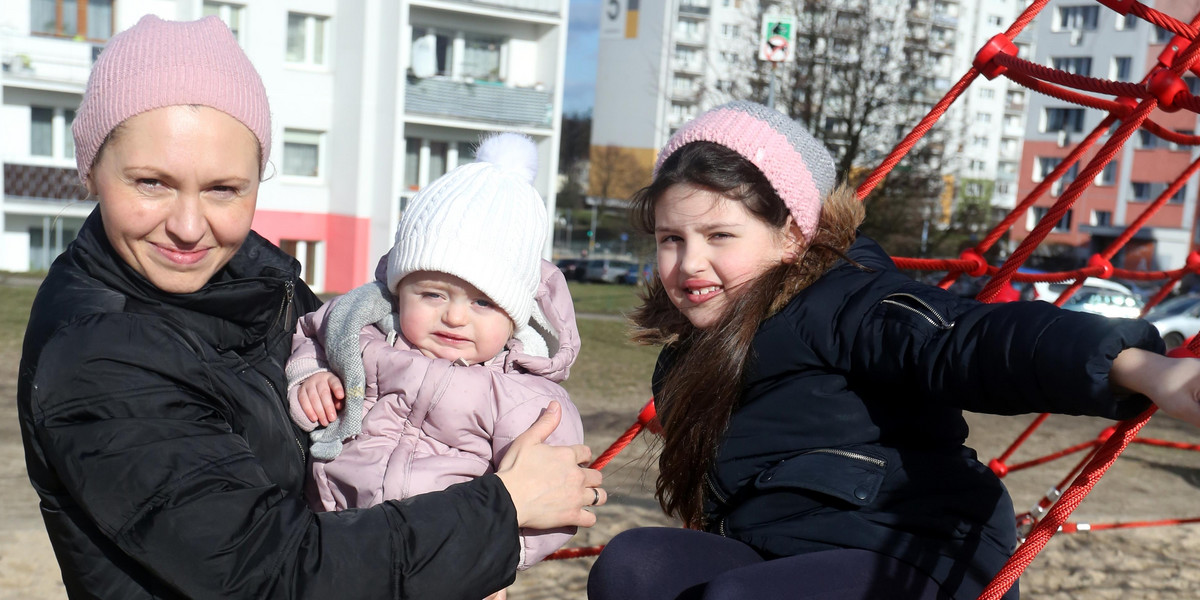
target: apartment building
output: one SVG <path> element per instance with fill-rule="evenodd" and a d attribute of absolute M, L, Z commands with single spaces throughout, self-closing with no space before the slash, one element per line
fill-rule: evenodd
<path fill-rule="evenodd" d="M 602 18 L 592 140 L 592 195 L 622 197 L 645 181 L 657 151 L 676 128 L 703 110 L 732 99 L 767 100 L 761 90 L 747 86 L 747 72 L 755 69 L 761 8 L 753 0 L 682 0 L 661 3 L 631 2 L 638 11 L 607 11 Z M 873 166 L 970 67 L 976 51 L 994 34 L 1002 32 L 1024 7 L 1022 0 L 861 0 L 850 2 L 808 3 L 774 3 L 774 9 L 798 19 L 824 19 L 830 35 L 816 46 L 836 60 L 868 60 L 857 52 L 877 52 L 895 65 L 910 63 L 924 85 L 912 98 L 898 92 L 895 104 L 886 111 L 871 146 L 861 153 L 864 168 Z M 927 139 L 933 149 L 930 159 L 948 183 L 942 209 L 948 215 L 957 196 L 973 195 L 1005 208 L 1014 205 L 1023 126 L 1024 92 L 1004 79 L 978 81 L 968 97 L 954 104 Z M 636 176 L 628 187 L 604 185 L 597 176 L 613 170 L 617 160 L 641 165 L 641 170 L 626 168 Z M 833 134 L 825 136 L 836 153 L 838 149 L 838 118 L 828 118 L 817 126 Z M 874 49 L 858 43 L 866 32 L 873 36 Z M 862 32 L 864 21 L 883 31 Z M 839 68 L 832 63 L 814 68 Z"/>
<path fill-rule="evenodd" d="M 1059 257 L 1055 266 L 1074 260 L 1077 265 L 1109 246 L 1200 154 L 1196 148 L 1171 144 L 1144 130 L 1136 132 L 1051 232 L 1039 249 L 1041 255 Z M 1099 78 L 1137 82 L 1157 67 L 1160 54 L 1173 34 L 1131 15 L 1122 16 L 1097 3 L 1077 0 L 1051 0 L 1033 24 L 1038 45 L 1033 60 L 1042 65 Z M 1032 95 L 1028 100 L 1029 109 L 1017 194 L 1023 198 L 1068 154 L 1074 145 L 1095 129 L 1107 114 L 1042 95 Z M 1142 270 L 1181 267 L 1192 245 L 1199 177 L 1193 176 L 1126 245 L 1114 262 L 1119 267 Z M 1108 138 L 1107 134 L 1047 195 L 1038 199 L 1024 220 L 1017 223 L 1012 232 L 1014 240 L 1024 239 Z M 1197 115 L 1186 111 L 1171 113 L 1155 110 L 1149 118 L 1165 128 L 1190 133 L 1196 130 Z M 1180 0 L 1157 1 L 1154 8 L 1187 22 L 1192 19 L 1197 7 Z M 1194 93 L 1200 90 L 1194 77 L 1184 78 Z"/>
<path fill-rule="evenodd" d="M 107 39 L 149 13 L 180 21 L 215 14 L 228 24 L 263 77 L 272 107 L 273 146 L 253 228 L 301 261 L 306 281 L 318 291 L 341 292 L 370 279 L 378 259 L 392 244 L 395 224 L 406 202 L 420 187 L 472 157 L 480 135 L 490 131 L 527 133 L 538 145 L 540 168 L 535 184 L 553 215 L 569 0 L 246 0 L 242 2 L 207 0 L 9 0 L 0 19 L 0 130 L 0 162 L 4 163 L 0 203 L 0 271 L 45 270 L 94 207 L 77 181 L 70 129 L 91 66 Z"/>

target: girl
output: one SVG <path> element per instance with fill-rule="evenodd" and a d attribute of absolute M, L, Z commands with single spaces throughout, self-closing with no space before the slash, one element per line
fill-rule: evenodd
<path fill-rule="evenodd" d="M 1146 323 L 1064 311 L 1045 303 L 980 304 L 904 277 L 875 242 L 856 234 L 864 209 L 850 189 L 835 186 L 834 163 L 827 150 L 800 126 L 778 112 L 748 102 L 736 102 L 705 113 L 678 131 L 661 151 L 653 182 L 633 197 L 634 222 L 656 239 L 658 275 L 633 317 L 637 341 L 664 345 L 651 383 L 664 429 L 656 496 L 667 513 L 679 517 L 689 529 L 639 529 L 620 534 L 605 548 L 590 574 L 589 598 L 833 598 L 975 599 L 1016 545 L 1013 508 L 1002 484 L 967 447 L 962 409 L 1008 414 L 1049 411 L 1126 418 L 1146 408 L 1149 396 L 1168 412 L 1199 425 L 1200 361 L 1166 359 L 1154 329 Z"/>
<path fill-rule="evenodd" d="M 577 411 L 561 385 L 578 353 L 579 339 L 566 281 L 556 267 L 540 259 L 548 223 L 543 201 L 531 184 L 536 168 L 536 147 L 528 137 L 504 133 L 483 141 L 476 162 L 460 166 L 425 187 L 410 201 L 399 223 L 395 245 L 380 266 L 378 280 L 354 290 L 300 319 L 287 369 L 293 419 L 312 434 L 313 473 L 308 486 L 310 503 L 316 511 L 361 508 L 437 490 L 493 472 L 517 434 L 524 430 L 554 401 L 562 408 L 562 420 L 549 440 L 557 445 L 583 442 L 582 425 Z M 566 543 L 575 528 L 549 530 L 522 530 L 518 568 L 525 569 Z M 602 500 L 598 488 L 589 500 L 594 506 Z"/>

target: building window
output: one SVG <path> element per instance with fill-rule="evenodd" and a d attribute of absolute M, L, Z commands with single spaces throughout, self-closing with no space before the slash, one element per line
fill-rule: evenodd
<path fill-rule="evenodd" d="M 326 64 L 326 54 L 328 30 L 328 17 L 289 12 L 287 24 L 287 35 L 285 61 L 289 63 L 319 66 Z"/>
<path fill-rule="evenodd" d="M 1130 31 L 1134 30 L 1138 21 L 1137 15 L 1133 14 L 1125 14 L 1127 15 L 1117 17 L 1115 25 L 1117 30 Z"/>
<path fill-rule="evenodd" d="M 1095 5 L 1088 6 L 1060 6 L 1056 14 L 1057 20 L 1055 30 L 1059 31 L 1072 30 L 1096 30 L 1098 22 L 1099 7 Z"/>
<path fill-rule="evenodd" d="M 1185 202 L 1187 189 L 1187 184 L 1181 186 L 1179 190 L 1169 198 L 1168 203 L 1173 204 L 1181 204 Z"/>
<path fill-rule="evenodd" d="M 1033 230 L 1039 222 L 1043 220 L 1050 210 L 1048 207 L 1042 207 L 1034 206 L 1027 215 L 1026 229 Z M 1051 230 L 1052 232 L 1061 233 L 1069 232 L 1070 230 L 1073 210 L 1068 210 L 1060 219 Z"/>
<path fill-rule="evenodd" d="M 990 123 L 992 115 L 989 113 L 984 112 L 976 113 L 976 120 L 978 123 L 985 124 Z"/>
<path fill-rule="evenodd" d="M 203 4 L 202 11 L 203 16 L 216 16 L 224 22 L 230 29 L 239 44 L 244 43 L 242 38 L 244 6 L 222 2 L 217 2 L 209 0 L 205 0 Z"/>
<path fill-rule="evenodd" d="M 1118 167 L 1118 162 L 1114 160 L 1106 164 L 1099 175 L 1097 177 L 1095 183 L 1099 186 L 1111 186 L 1116 184 Z"/>
<path fill-rule="evenodd" d="M 324 133 L 317 131 L 294 129 L 284 129 L 284 152 L 282 173 L 286 175 L 315 178 L 321 176 L 321 159 Z"/>
<path fill-rule="evenodd" d="M 468 143 L 408 137 L 405 141 L 405 160 L 404 183 L 406 189 L 414 191 L 443 175 L 454 167 L 471 162 L 473 158 L 467 149 Z"/>
<path fill-rule="evenodd" d="M 1073 74 L 1084 76 L 1091 76 L 1091 57 L 1055 57 L 1051 59 L 1051 68 Z"/>
<path fill-rule="evenodd" d="M 987 21 L 990 26 L 1003 26 L 1003 18 L 998 15 L 988 15 Z"/>
<path fill-rule="evenodd" d="M 1112 226 L 1112 211 L 1107 211 L 1093 210 L 1091 213 L 1090 225 L 1098 227 L 1108 227 Z"/>
<path fill-rule="evenodd" d="M 74 141 L 71 131 L 71 127 L 75 114 L 75 110 L 45 107 L 30 106 L 30 155 L 54 158 L 69 159 L 74 158 Z"/>
<path fill-rule="evenodd" d="M 1117 56 L 1112 58 L 1112 64 L 1110 70 L 1110 77 L 1115 80 L 1120 81 L 1129 81 L 1131 70 L 1131 57 L 1125 56 Z"/>
<path fill-rule="evenodd" d="M 990 99 L 995 97 L 995 90 L 990 88 L 981 88 L 979 91 L 979 95 L 981 99 Z"/>
<path fill-rule="evenodd" d="M 463 33 L 463 48 L 462 77 L 490 81 L 502 81 L 506 74 L 502 73 L 504 40 L 500 37 Z"/>
<path fill-rule="evenodd" d="M 1139 128 L 1137 137 L 1135 141 L 1135 149 L 1150 150 L 1158 148 L 1160 140 L 1157 136 L 1150 132 Z"/>
<path fill-rule="evenodd" d="M 1077 133 L 1083 131 L 1084 109 L 1080 108 L 1046 108 L 1044 111 L 1044 123 L 1043 132 L 1050 132 L 1064 131 Z"/>
<path fill-rule="evenodd" d="M 297 259 L 301 266 L 301 277 L 308 286 L 319 291 L 324 285 L 319 276 L 322 270 L 320 264 L 322 257 L 322 243 L 318 241 L 296 240 L 280 239 L 279 248 L 292 257 Z"/>
<path fill-rule="evenodd" d="M 1160 44 L 1164 44 L 1170 41 L 1175 36 L 1174 32 L 1164 28 L 1157 26 L 1156 27 L 1154 38 L 1154 43 Z"/>
<path fill-rule="evenodd" d="M 30 5 L 31 25 L 31 32 L 36 35 L 43 35 L 101 42 L 108 40 L 113 34 L 113 0 L 32 0 Z"/>
<path fill-rule="evenodd" d="M 738 37 L 739 33 L 739 26 L 735 24 L 723 24 L 721 27 L 721 34 L 724 39 L 734 39 Z"/>

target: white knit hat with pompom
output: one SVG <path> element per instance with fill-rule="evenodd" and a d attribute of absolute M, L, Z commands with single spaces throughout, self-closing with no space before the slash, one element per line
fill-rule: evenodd
<path fill-rule="evenodd" d="M 394 245 L 388 256 L 387 285 L 394 294 L 402 278 L 415 271 L 435 271 L 454 275 L 475 286 L 506 312 L 516 325 L 515 337 L 521 341 L 524 353 L 545 356 L 550 352 L 545 339 L 531 326 L 531 322 L 543 322 L 544 318 L 536 308 L 535 296 L 540 282 L 540 262 L 548 228 L 548 218 L 544 202 L 532 184 L 537 172 L 537 148 L 528 136 L 505 132 L 484 138 L 478 149 L 475 162 L 459 166 L 421 189 L 409 202 L 399 222 Z"/>

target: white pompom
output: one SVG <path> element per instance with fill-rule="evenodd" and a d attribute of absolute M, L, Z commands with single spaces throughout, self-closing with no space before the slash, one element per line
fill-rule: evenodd
<path fill-rule="evenodd" d="M 493 164 L 502 169 L 514 173 L 528 183 L 532 184 L 537 174 L 538 161 L 536 145 L 532 139 L 525 135 L 514 133 L 500 133 L 485 137 L 476 152 L 476 162 L 485 162 Z"/>

